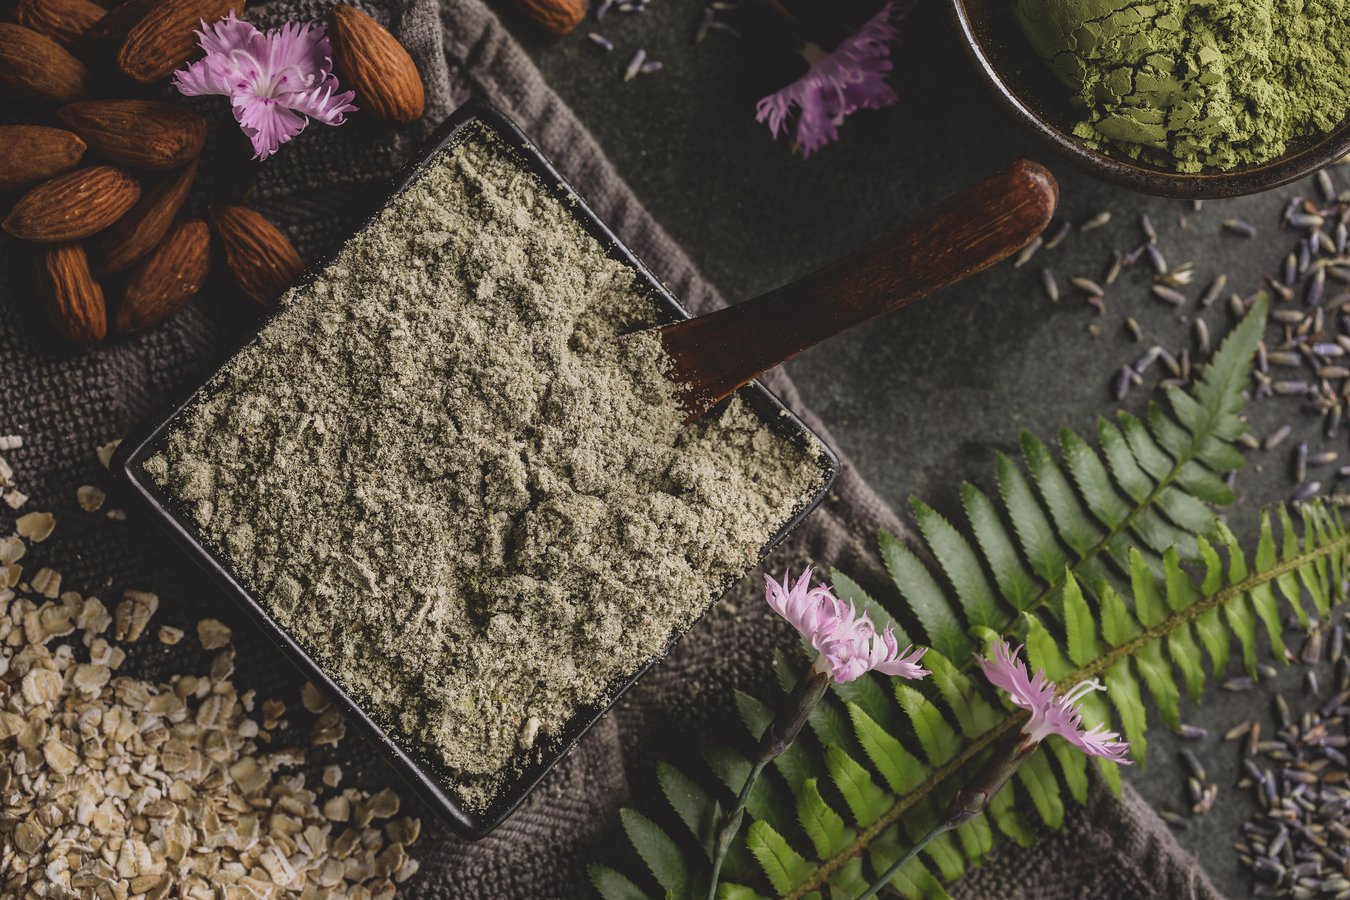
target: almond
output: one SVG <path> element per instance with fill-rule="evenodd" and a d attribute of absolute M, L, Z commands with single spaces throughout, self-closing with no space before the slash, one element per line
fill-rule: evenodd
<path fill-rule="evenodd" d="M 15 12 L 15 19 L 19 24 L 45 35 L 66 46 L 72 46 L 96 23 L 106 15 L 107 11 L 102 7 L 87 0 L 19 0 Z"/>
<path fill-rule="evenodd" d="M 516 4 L 534 21 L 556 35 L 562 36 L 572 32 L 584 18 L 587 10 L 585 0 L 516 0 Z"/>
<path fill-rule="evenodd" d="M 124 333 L 131 333 L 151 327 L 179 310 L 204 284 L 210 268 L 210 229 L 204 221 L 197 219 L 178 223 L 164 240 L 131 273 L 117 312 L 116 323 L 118 330 Z"/>
<path fill-rule="evenodd" d="M 134 168 L 157 170 L 177 168 L 198 156 L 204 144 L 206 133 L 206 120 L 202 115 L 187 107 L 158 101 L 132 99 L 87 101 L 70 104 L 58 110 L 57 117 L 69 128 L 81 136 L 94 151 L 111 160 Z"/>
<path fill-rule="evenodd" d="M 203 22 L 214 22 L 232 11 L 238 13 L 244 10 L 244 0 L 163 0 L 130 29 L 117 54 L 117 64 L 123 73 L 138 83 L 149 84 L 167 76 L 184 63 L 198 50 L 197 30 Z"/>
<path fill-rule="evenodd" d="M 330 33 L 334 61 L 346 86 L 355 91 L 357 106 L 379 119 L 387 123 L 406 124 L 421 117 L 425 101 L 423 84 L 415 63 L 407 51 L 390 32 L 368 15 L 350 6 L 340 4 L 332 7 L 330 14 Z"/>
<path fill-rule="evenodd" d="M 0 227 L 15 237 L 25 240 L 45 242 L 63 242 L 87 237 L 110 226 L 135 205 L 140 195 L 140 185 L 125 171 L 109 166 L 95 166 L 66 173 L 41 184 L 20 198 Z"/>
<path fill-rule="evenodd" d="M 74 53 L 89 64 L 112 65 L 115 54 L 125 40 L 129 31 L 159 4 L 162 0 L 127 0 L 111 7 L 103 18 L 93 25 L 74 46 Z"/>
<path fill-rule="evenodd" d="M 196 175 L 198 163 L 194 160 L 184 167 L 165 176 L 151 189 L 144 193 L 136 206 L 98 237 L 89 252 L 94 272 L 105 276 L 126 270 L 148 254 L 164 237 L 187 196 Z"/>
<path fill-rule="evenodd" d="M 25 125 L 0 126 L 0 194 L 38 183 L 73 169 L 83 157 L 87 145 L 76 135 L 62 129 Z"/>
<path fill-rule="evenodd" d="M 62 337 L 79 344 L 91 344 L 103 339 L 107 330 L 106 308 L 102 290 L 89 269 L 85 252 L 79 243 L 50 244 L 40 250 L 37 258 L 36 277 L 38 290 L 52 324 Z"/>
<path fill-rule="evenodd" d="M 92 76 L 88 69 L 67 50 L 51 38 L 20 25 L 0 23 L 0 96 L 26 103 L 65 103 L 82 97 L 90 92 Z"/>
<path fill-rule="evenodd" d="M 254 210 L 240 206 L 213 208 L 211 218 L 217 245 L 235 282 L 248 297 L 260 305 L 269 306 L 303 273 L 304 263 L 286 236 Z"/>

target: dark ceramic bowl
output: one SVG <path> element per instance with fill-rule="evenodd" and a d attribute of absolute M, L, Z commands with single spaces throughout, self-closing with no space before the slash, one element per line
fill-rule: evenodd
<path fill-rule="evenodd" d="M 558 737 L 539 746 L 520 773 L 499 791 L 485 810 L 467 810 L 455 797 L 453 776 L 429 749 L 408 739 L 330 678 L 311 653 L 276 621 L 218 553 L 201 539 L 189 510 L 161 489 L 143 470 L 145 460 L 162 449 L 176 421 L 208 389 L 213 372 L 124 440 L 110 465 L 117 480 L 128 488 L 135 501 L 185 552 L 208 573 L 307 678 L 316 685 L 379 750 L 404 781 L 459 834 L 470 839 L 482 838 L 500 824 L 651 663 L 647 663 L 612 686 L 605 701 L 579 711 Z M 636 274 L 637 289 L 651 299 L 669 322 L 690 316 L 577 195 L 523 133 L 501 113 L 485 105 L 469 104 L 457 111 L 432 136 L 424 153 L 389 185 L 379 204 L 381 208 L 408 187 L 442 150 L 457 141 L 466 127 L 475 124 L 486 129 L 517 154 L 517 161 L 548 184 L 587 231 Z M 786 537 L 822 499 L 838 471 L 838 458 L 794 415 L 757 381 L 737 392 L 767 427 L 801 447 L 819 451 L 820 478 L 816 492 L 803 500 L 761 550 L 761 559 Z M 733 578 L 716 586 L 708 604 L 732 586 Z M 303 280 L 312 280 L 332 259 L 310 269 Z M 286 312 L 278 306 L 257 327 Z M 256 329 L 226 359 L 256 338 Z M 672 645 L 682 634 L 677 631 L 669 638 Z"/>
<path fill-rule="evenodd" d="M 1076 117 L 1069 101 L 1069 91 L 1034 52 L 1013 16 L 1014 0 L 948 0 L 952 21 L 971 65 L 1004 110 L 1061 157 L 1093 175 L 1147 194 L 1190 199 L 1222 198 L 1246 195 L 1268 190 L 1311 174 L 1350 153 L 1350 117 L 1324 138 L 1292 144 L 1284 155 L 1267 163 L 1230 170 L 1183 174 L 1129 159 L 1110 150 L 1095 150 L 1072 135 Z"/>

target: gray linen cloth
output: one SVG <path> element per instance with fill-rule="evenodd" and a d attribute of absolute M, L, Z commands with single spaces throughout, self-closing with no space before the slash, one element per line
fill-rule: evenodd
<path fill-rule="evenodd" d="M 0 244 L 0 432 L 23 435 L 25 447 L 9 455 L 36 507 L 55 511 L 61 523 L 57 538 L 33 554 L 33 565 L 58 554 L 70 586 L 111 596 L 126 586 L 159 590 L 165 599 L 161 619 L 186 625 L 206 610 L 236 623 L 241 678 L 266 691 L 293 691 L 294 673 L 254 630 L 241 623 L 208 583 L 136 517 L 119 525 L 77 511 L 74 487 L 100 479 L 92 448 L 120 435 L 209 367 L 245 332 L 256 313 L 237 298 L 212 291 L 159 329 L 88 350 L 70 348 L 52 337 L 33 296 L 26 249 L 7 239 Z M 338 130 L 315 125 L 263 165 L 247 164 L 222 100 L 197 103 L 217 119 L 201 179 L 212 197 L 242 197 L 284 228 L 311 262 L 349 234 L 386 182 L 453 108 L 471 95 L 492 102 L 517 121 L 620 237 L 696 313 L 716 308 L 724 301 L 631 194 L 587 131 L 544 82 L 523 51 L 480 0 L 373 0 L 357 3 L 390 27 L 412 51 L 427 87 L 428 109 L 423 121 L 392 133 L 356 117 Z M 792 638 L 761 602 L 756 578 L 749 578 L 689 633 L 589 735 L 506 824 L 481 843 L 465 843 L 431 820 L 416 851 L 424 867 L 405 895 L 420 898 L 519 898 L 592 896 L 585 865 L 622 853 L 617 811 L 624 803 L 655 804 L 650 775 L 657 757 L 715 731 L 735 732 L 732 690 L 764 683 L 768 644 Z M 1072 809 L 1068 826 L 1030 852 L 1006 846 L 956 887 L 962 897 L 1074 898 L 1217 897 L 1216 891 L 1145 803 L 1127 786 L 1119 802 L 1096 785 L 1088 809 Z M 773 565 L 839 566 L 878 590 L 886 583 L 872 547 L 877 528 L 906 533 L 893 512 L 847 464 L 827 501 L 776 556 Z M 359 781 L 380 785 L 392 778 L 369 748 L 350 738 L 336 756 Z M 320 16 L 326 2 L 282 0 L 251 7 L 247 17 L 261 25 Z M 133 656 L 136 671 L 153 675 L 202 662 L 184 658 L 157 648 Z M 789 378 L 775 371 L 764 381 L 828 440 L 828 430 L 801 402 Z"/>

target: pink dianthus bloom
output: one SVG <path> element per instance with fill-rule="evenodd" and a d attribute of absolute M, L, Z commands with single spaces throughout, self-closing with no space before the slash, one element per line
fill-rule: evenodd
<path fill-rule="evenodd" d="M 1014 651 L 1006 641 L 1000 641 L 994 648 L 994 659 L 979 659 L 980 666 L 990 683 L 1008 693 L 1014 704 L 1030 712 L 1030 718 L 1022 730 L 1024 752 L 1051 735 L 1058 735 L 1084 753 L 1124 764 L 1131 763 L 1125 756 L 1129 746 L 1128 742 L 1117 740 L 1119 734 L 1107 731 L 1100 725 L 1088 730 L 1082 728 L 1078 703 L 1088 692 L 1105 689 L 1096 679 L 1081 682 L 1062 695 L 1041 669 L 1032 677 L 1027 667 L 1019 658 L 1020 646 Z"/>
<path fill-rule="evenodd" d="M 808 567 L 794 584 L 786 573 L 782 584 L 765 575 L 766 600 L 772 609 L 784 618 L 805 637 L 828 665 L 834 682 L 850 682 L 871 670 L 908 679 L 919 679 L 930 673 L 918 665 L 927 648 L 908 648 L 901 654 L 891 628 L 879 633 L 866 612 L 859 616 L 852 604 L 846 604 L 824 586 L 811 587 L 812 568 Z"/>
<path fill-rule="evenodd" d="M 891 0 L 875 16 L 830 53 L 813 43 L 805 43 L 800 52 L 810 66 L 809 71 L 795 82 L 760 100 L 757 105 L 757 121 L 767 123 L 774 137 L 787 130 L 787 120 L 793 109 L 799 110 L 795 142 L 805 158 L 837 137 L 839 127 L 847 116 L 860 109 L 878 109 L 894 104 L 898 97 L 885 80 L 892 67 L 889 43 L 898 35 L 894 25 L 895 3 Z"/>
<path fill-rule="evenodd" d="M 346 113 L 355 111 L 353 91 L 338 93 L 338 81 L 332 73 L 331 45 L 323 26 L 315 23 L 288 23 L 265 33 L 231 14 L 209 26 L 204 21 L 198 35 L 204 58 L 175 73 L 175 86 L 184 96 L 220 95 L 229 97 L 235 118 L 252 143 L 258 160 L 265 159 L 286 142 L 300 133 L 311 118 L 330 126 L 342 125 Z"/>

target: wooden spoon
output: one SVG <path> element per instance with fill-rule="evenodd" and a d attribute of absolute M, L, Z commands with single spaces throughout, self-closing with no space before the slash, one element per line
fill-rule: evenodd
<path fill-rule="evenodd" d="M 1019 160 L 1004 170 L 959 193 L 915 221 L 815 273 L 749 301 L 657 329 L 670 363 L 668 372 L 690 423 L 762 372 L 792 358 L 804 350 L 855 325 L 905 305 L 1001 261 L 1030 243 L 1049 223 L 1057 205 L 1058 187 L 1050 172 L 1035 162 Z"/>

